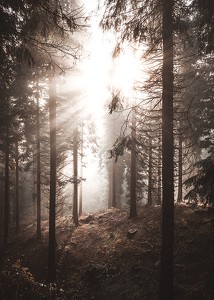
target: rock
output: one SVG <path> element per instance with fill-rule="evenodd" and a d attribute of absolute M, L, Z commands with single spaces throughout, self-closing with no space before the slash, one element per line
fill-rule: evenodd
<path fill-rule="evenodd" d="M 90 223 L 94 220 L 94 216 L 92 215 L 88 215 L 83 221 L 83 223 L 88 224 Z"/>
<path fill-rule="evenodd" d="M 131 238 L 137 233 L 138 229 L 129 229 L 127 232 L 127 237 Z"/>

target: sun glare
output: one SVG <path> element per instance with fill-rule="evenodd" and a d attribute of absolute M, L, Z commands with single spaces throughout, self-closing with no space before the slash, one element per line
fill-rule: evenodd
<path fill-rule="evenodd" d="M 100 19 L 100 15 L 97 15 L 96 9 L 95 9 L 98 4 L 97 0 L 93 0 L 84 5 L 90 16 L 90 26 L 88 30 L 88 35 L 83 40 L 83 56 L 77 67 L 78 70 L 77 75 L 73 76 L 65 85 L 66 86 L 70 85 L 73 91 L 75 87 L 84 103 L 85 110 L 96 118 L 104 110 L 104 106 L 108 106 L 112 97 L 112 91 L 117 91 L 124 97 L 130 100 L 133 96 L 134 87 L 137 80 L 141 80 L 142 75 L 141 64 L 142 48 L 137 50 L 129 43 L 123 43 L 120 50 L 114 58 L 113 54 L 118 41 L 116 34 L 113 30 L 103 32 L 99 25 Z"/>
<path fill-rule="evenodd" d="M 131 47 L 125 46 L 127 47 L 124 47 L 122 52 L 117 57 L 113 59 L 112 77 L 111 79 L 112 83 L 111 84 L 115 89 L 120 91 L 125 97 L 131 97 L 134 87 L 135 81 L 139 80 L 140 72 L 140 59 Z"/>
<path fill-rule="evenodd" d="M 130 45 L 123 45 L 123 48 L 117 57 L 113 57 L 114 48 L 117 42 L 115 34 L 113 32 L 103 33 L 100 28 L 94 28 L 88 48 L 85 50 L 88 52 L 88 56 L 81 65 L 81 82 L 85 92 L 89 104 L 88 108 L 92 110 L 96 108 L 97 111 L 101 106 L 103 109 L 103 104 L 111 101 L 111 94 L 112 90 L 119 91 L 123 96 L 127 98 L 131 97 L 134 89 L 135 81 L 139 80 L 141 64 L 139 52 L 135 51 Z"/>
<path fill-rule="evenodd" d="M 104 146 L 111 147 L 114 141 L 106 140 L 105 134 L 106 132 L 105 123 L 108 117 L 108 106 L 112 99 L 112 92 L 115 91 L 120 93 L 124 98 L 128 105 L 133 104 L 132 100 L 136 97 L 135 84 L 139 79 L 142 82 L 144 75 L 142 71 L 142 65 L 141 58 L 145 49 L 136 47 L 138 50 L 128 43 L 123 43 L 118 52 L 114 56 L 116 46 L 118 41 L 116 35 L 113 31 L 103 32 L 99 25 L 99 16 L 92 13 L 91 25 L 88 31 L 88 35 L 83 38 L 84 46 L 84 51 L 82 59 L 77 65 L 75 70 L 72 70 L 70 77 L 65 78 L 63 86 L 63 90 L 71 98 L 70 108 L 66 109 L 63 119 L 67 118 L 71 121 L 71 115 L 75 113 L 75 105 L 79 105 L 76 111 L 81 111 L 79 118 L 80 122 L 84 125 L 83 139 L 85 144 L 84 151 L 84 161 L 85 167 L 83 171 L 83 177 L 87 179 L 83 183 L 84 193 L 89 202 L 91 207 L 99 202 L 98 195 L 103 194 L 103 185 L 106 179 L 100 175 L 99 178 L 100 182 L 97 181 L 97 175 L 99 171 L 99 167 L 100 161 L 98 157 L 94 152 L 91 145 L 87 141 L 87 137 L 91 135 L 87 131 L 87 122 L 93 122 L 96 129 L 96 137 L 100 149 Z M 96 192 L 90 187 L 93 186 L 96 178 Z M 118 129 L 114 129 L 113 135 L 116 139 Z M 88 10 L 92 8 L 88 1 Z M 93 0 L 93 6 L 98 2 Z M 110 148 L 101 150 L 107 152 Z M 97 193 L 100 188 L 101 192 Z"/>
<path fill-rule="evenodd" d="M 87 58 L 83 62 L 81 65 L 81 71 L 82 73 L 81 82 L 84 89 L 84 93 L 87 100 L 87 106 L 90 111 L 96 110 L 96 111 L 100 109 L 103 105 L 108 97 L 108 90 L 107 88 L 109 79 L 108 76 L 109 71 L 108 70 L 111 63 L 109 54 L 110 52 L 109 46 L 107 42 L 103 37 L 102 31 L 98 28 L 94 28 L 93 34 L 86 50 L 88 54 Z"/>

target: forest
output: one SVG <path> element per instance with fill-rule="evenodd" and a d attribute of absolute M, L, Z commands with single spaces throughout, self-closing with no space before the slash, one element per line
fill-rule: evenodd
<path fill-rule="evenodd" d="M 43 299 L 66 300 L 214 300 L 214 90 L 214 0 L 0 0 L 0 221 L 0 300 L 38 300 Z"/>

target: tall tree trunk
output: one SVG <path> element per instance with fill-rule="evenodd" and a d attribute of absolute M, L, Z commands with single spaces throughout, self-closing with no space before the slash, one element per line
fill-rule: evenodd
<path fill-rule="evenodd" d="M 73 193 L 73 220 L 75 225 L 78 226 L 79 221 L 78 220 L 78 130 L 77 128 L 74 132 L 73 139 L 73 177 L 74 183 L 73 188 L 74 186 Z"/>
<path fill-rule="evenodd" d="M 116 163 L 114 159 L 112 157 L 112 180 L 111 178 L 112 182 L 112 207 L 116 208 L 117 206 L 116 191 Z"/>
<path fill-rule="evenodd" d="M 81 154 L 80 171 L 81 181 L 79 185 L 79 216 L 83 215 L 82 214 L 82 209 L 83 193 L 83 179 L 82 181 L 83 175 L 83 125 L 82 123 L 81 138 Z"/>
<path fill-rule="evenodd" d="M 80 173 L 81 178 L 81 182 L 79 184 L 79 216 L 83 215 L 82 214 L 83 194 L 83 183 L 82 179 L 83 177 L 83 173 L 82 160 L 81 162 L 81 166 L 80 171 L 81 175 Z"/>
<path fill-rule="evenodd" d="M 37 112 L 36 117 L 37 115 L 36 134 L 36 146 L 37 150 L 36 154 L 37 164 L 37 184 L 36 182 L 37 190 L 36 188 L 37 194 L 37 230 L 36 234 L 38 239 L 42 238 L 41 237 L 41 167 L 40 148 L 40 109 L 39 98 L 38 81 L 37 83 Z"/>
<path fill-rule="evenodd" d="M 152 158 L 153 160 L 152 151 L 152 142 L 150 139 L 149 152 L 149 163 L 148 178 L 149 176 L 148 181 L 148 205 L 151 206 L 152 206 L 153 202 L 152 196 L 153 186 L 153 180 L 152 163 Z"/>
<path fill-rule="evenodd" d="M 80 184 L 79 193 L 79 216 L 83 215 L 82 214 L 82 200 L 83 196 L 82 198 L 83 194 L 83 190 L 82 185 L 83 184 L 81 180 Z"/>
<path fill-rule="evenodd" d="M 108 178 L 109 187 L 108 200 L 108 208 L 109 210 L 112 206 L 112 169 L 111 171 L 112 167 L 112 161 L 110 161 L 109 164 L 108 171 L 109 169 Z"/>
<path fill-rule="evenodd" d="M 33 159 L 32 174 L 32 178 L 33 182 L 32 187 L 32 194 L 33 204 L 32 209 L 33 219 L 36 219 L 36 180 L 37 182 L 36 177 L 36 154 L 34 151 L 33 155 Z"/>
<path fill-rule="evenodd" d="M 116 194 L 117 200 L 117 207 L 121 207 L 122 201 L 123 186 L 124 178 L 124 166 L 123 159 L 122 157 L 118 157 L 116 170 L 116 174 L 117 190 Z"/>
<path fill-rule="evenodd" d="M 3 224 L 4 216 L 3 207 L 4 203 L 3 205 L 4 199 L 4 186 L 3 188 L 4 183 L 0 177 L 0 224 L 1 228 L 3 228 Z"/>
<path fill-rule="evenodd" d="M 181 202 L 182 200 L 182 180 L 183 182 L 182 175 L 182 149 L 183 151 L 182 146 L 182 136 L 180 131 L 178 137 L 179 138 L 178 155 L 178 187 L 177 202 Z"/>
<path fill-rule="evenodd" d="M 131 141 L 132 145 L 131 150 L 131 175 L 130 194 L 130 211 L 129 218 L 133 218 L 137 217 L 136 198 L 136 179 L 137 181 L 136 174 L 136 114 L 135 109 L 133 109 L 132 114 L 132 124 Z"/>
<path fill-rule="evenodd" d="M 173 255 L 174 233 L 174 194 L 173 159 L 174 152 L 173 139 L 173 4 L 174 0 L 162 0 L 163 18 L 162 30 L 163 44 L 163 56 L 162 79 L 163 90 L 162 99 L 162 177 L 163 189 L 162 212 L 162 239 L 161 252 L 160 275 L 160 281 L 159 298 L 160 300 L 173 299 L 174 290 L 173 285 Z"/>
<path fill-rule="evenodd" d="M 49 234 L 48 257 L 48 279 L 50 282 L 56 280 L 56 230 L 55 226 L 56 212 L 56 91 L 54 79 L 50 79 L 49 86 L 49 107 L 50 129 L 50 192 L 49 215 Z"/>
<path fill-rule="evenodd" d="M 158 181 L 157 196 L 157 204 L 160 205 L 161 205 L 161 185 L 162 181 L 160 180 L 162 180 L 161 175 L 161 146 L 158 147 L 158 174 L 157 178 L 158 176 Z M 161 142 L 159 138 L 159 146 L 160 144 Z"/>
<path fill-rule="evenodd" d="M 109 203 L 109 208 L 114 207 L 116 208 L 117 207 L 116 188 L 116 163 L 114 155 L 111 159 L 109 169 Z M 113 114 L 112 123 L 112 133 L 111 138 L 113 139 L 116 123 L 115 125 L 115 118 Z"/>
<path fill-rule="evenodd" d="M 7 115 L 5 127 L 5 173 L 4 192 L 4 223 L 3 242 L 4 246 L 6 245 L 9 235 L 9 229 L 10 209 L 10 199 L 9 172 L 9 160 L 10 146 L 9 127 L 9 104 L 8 102 Z"/>
<path fill-rule="evenodd" d="M 20 226 L 20 218 L 19 209 L 20 211 L 19 202 L 19 156 L 18 145 L 18 141 L 16 141 L 15 146 L 15 163 L 16 167 L 15 169 L 16 177 L 15 194 L 15 210 L 16 228 L 16 232 L 19 232 Z"/>

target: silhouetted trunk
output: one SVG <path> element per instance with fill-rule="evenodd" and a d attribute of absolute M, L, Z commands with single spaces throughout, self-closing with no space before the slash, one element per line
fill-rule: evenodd
<path fill-rule="evenodd" d="M 117 206 L 116 191 L 116 163 L 114 159 L 112 159 L 112 180 L 111 178 L 112 182 L 112 207 L 116 208 Z"/>
<path fill-rule="evenodd" d="M 34 151 L 33 155 L 33 159 L 32 174 L 32 178 L 33 182 L 32 187 L 32 194 L 33 204 L 32 208 L 33 218 L 37 219 L 36 218 L 36 180 L 37 182 L 36 177 L 36 154 Z"/>
<path fill-rule="evenodd" d="M 135 111 L 133 108 L 132 115 L 132 123 L 131 142 L 131 167 L 130 165 L 131 170 L 131 174 L 130 191 L 130 211 L 129 218 L 133 218 L 137 217 L 136 198 L 136 182 L 137 178 L 136 177 L 136 118 Z"/>
<path fill-rule="evenodd" d="M 37 230 L 36 234 L 38 239 L 42 238 L 41 237 L 41 168 L 40 149 L 40 110 L 39 99 L 38 82 L 37 84 L 37 110 L 36 117 L 37 121 L 36 128 L 36 146 L 37 150 L 36 154 L 37 164 L 37 181 L 36 185 L 37 187 L 36 191 L 37 199 Z"/>
<path fill-rule="evenodd" d="M 157 177 L 158 182 L 157 195 L 157 204 L 160 205 L 161 205 L 161 179 L 162 181 L 161 176 L 161 164 L 162 166 L 161 161 L 161 145 L 160 147 L 159 145 L 158 152 L 158 177 L 157 175 L 158 179 Z M 160 146 L 160 144 L 161 143 L 159 139 L 159 144 Z"/>
<path fill-rule="evenodd" d="M 108 166 L 109 173 L 108 180 L 109 186 L 108 201 L 108 208 L 109 210 L 112 206 L 112 169 L 111 171 L 112 167 L 112 161 L 109 162 L 109 168 Z"/>
<path fill-rule="evenodd" d="M 15 146 L 15 170 L 16 176 L 15 193 L 15 210 L 16 228 L 16 232 L 19 232 L 20 226 L 20 219 L 19 208 L 20 210 L 19 203 L 19 156 L 18 145 L 18 141 L 16 141 Z"/>
<path fill-rule="evenodd" d="M 79 195 L 79 216 L 83 215 L 82 214 L 82 180 L 80 184 Z"/>
<path fill-rule="evenodd" d="M 178 189 L 177 202 L 181 202 L 182 200 L 182 180 L 183 182 L 182 175 L 182 137 L 180 131 L 178 136 L 179 140 L 178 155 Z"/>
<path fill-rule="evenodd" d="M 0 180 L 0 224 L 1 228 L 3 228 L 3 224 L 4 216 L 3 207 L 4 203 L 3 205 L 4 199 L 4 183 L 1 177 Z"/>
<path fill-rule="evenodd" d="M 78 184 L 80 185 L 79 188 L 79 216 L 83 215 L 82 214 L 82 207 L 83 191 L 83 187 L 82 174 L 83 176 L 82 168 L 83 170 L 82 165 L 82 160 L 81 162 L 81 169 L 80 173 L 81 171 L 80 177 L 81 175 L 81 182 Z"/>
<path fill-rule="evenodd" d="M 78 226 L 78 130 L 76 129 L 73 136 L 73 178 L 74 182 L 73 187 L 73 220 L 75 225 Z"/>
<path fill-rule="evenodd" d="M 83 215 L 82 214 L 82 209 L 83 187 L 83 179 L 82 181 L 83 175 L 83 125 L 82 123 L 81 139 L 81 152 L 80 156 L 81 154 L 80 171 L 81 181 L 79 185 L 79 216 Z"/>
<path fill-rule="evenodd" d="M 55 226 L 56 212 L 56 94 L 55 83 L 53 79 L 50 79 L 49 86 L 49 107 L 50 129 L 50 192 L 49 215 L 49 234 L 48 257 L 48 279 L 51 283 L 51 281 L 55 281 L 56 277 L 56 235 L 55 230 L 56 230 Z"/>
<path fill-rule="evenodd" d="M 5 121 L 5 172 L 4 177 L 5 175 L 4 190 L 4 225 L 3 240 L 3 244 L 6 245 L 9 235 L 9 228 L 10 208 L 10 195 L 9 176 L 9 160 L 10 146 L 9 127 L 9 102 L 8 104 L 7 111 L 6 113 L 7 117 Z"/>
<path fill-rule="evenodd" d="M 124 158 L 119 156 L 117 160 L 116 171 L 116 186 L 117 184 L 116 189 L 116 197 L 117 207 L 121 207 L 122 201 L 123 185 L 124 179 L 123 174 L 124 176 L 124 165 L 123 160 Z"/>
<path fill-rule="evenodd" d="M 162 79 L 162 89 L 163 87 L 162 96 L 162 178 L 163 188 L 162 211 L 162 240 L 161 251 L 160 274 L 159 300 L 173 299 L 174 290 L 173 285 L 173 255 L 174 233 L 174 188 L 173 165 L 173 157 L 174 153 L 173 140 L 173 0 L 162 0 L 163 18 L 162 30 L 163 46 L 163 56 Z"/>
<path fill-rule="evenodd" d="M 148 179 L 148 205 L 151 206 L 152 206 L 153 202 L 152 196 L 153 186 L 153 178 L 152 165 L 152 161 L 153 157 L 152 154 L 152 141 L 150 141 L 149 150 L 149 162 Z"/>

